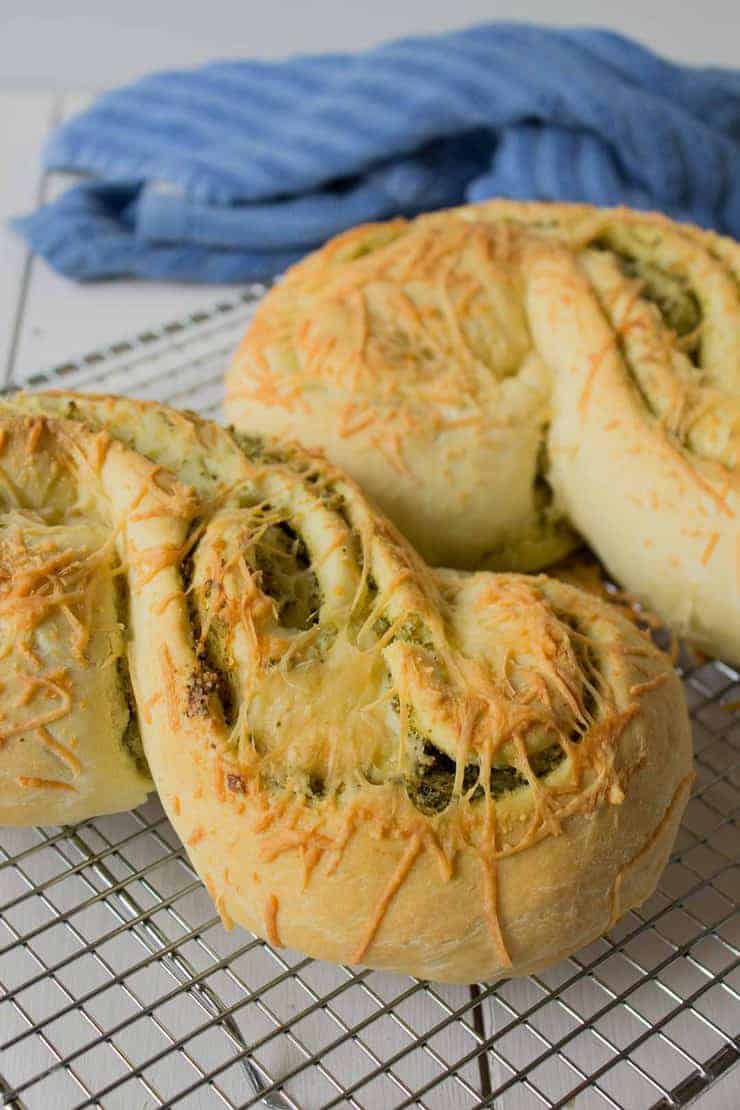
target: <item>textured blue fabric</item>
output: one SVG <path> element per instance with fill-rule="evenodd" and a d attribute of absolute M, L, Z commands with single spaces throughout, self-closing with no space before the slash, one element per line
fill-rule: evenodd
<path fill-rule="evenodd" d="M 63 273 L 82 280 L 124 275 L 220 282 L 268 278 L 331 235 L 358 222 L 495 196 L 615 203 L 654 208 L 740 237 L 740 71 L 680 67 L 613 33 L 595 30 L 554 30 L 519 24 L 488 24 L 442 35 L 397 41 L 361 54 L 298 57 L 281 62 L 231 61 L 210 64 L 196 70 L 156 74 L 108 94 L 54 131 L 43 154 L 46 168 L 79 171 L 92 177 L 15 225 L 34 248 Z"/>

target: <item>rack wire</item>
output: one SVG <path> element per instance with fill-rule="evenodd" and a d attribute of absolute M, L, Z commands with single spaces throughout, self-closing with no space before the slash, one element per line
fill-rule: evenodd
<path fill-rule="evenodd" d="M 728 665 L 684 656 L 680 663 L 694 728 L 697 780 L 675 850 L 656 895 L 603 938 L 555 968 L 528 979 L 463 989 L 328 965 L 270 946 L 239 929 L 226 933 L 155 797 L 134 812 L 91 820 L 73 828 L 0 829 L 0 1103 L 23 1110 L 177 1106 L 187 1108 L 263 1106 L 275 1110 L 329 1108 L 473 1107 L 656 1110 L 699 1104 L 722 1076 L 722 1110 L 740 1105 L 725 1075 L 740 1060 L 740 939 L 737 820 L 740 807 L 740 675 Z M 11 384 L 32 388 L 53 385 L 82 390 L 129 393 L 217 415 L 225 363 L 264 288 L 253 285 L 238 297 Z"/>

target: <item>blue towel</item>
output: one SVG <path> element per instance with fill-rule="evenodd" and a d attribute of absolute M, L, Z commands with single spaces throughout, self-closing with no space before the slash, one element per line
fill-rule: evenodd
<path fill-rule="evenodd" d="M 121 276 L 223 282 L 268 278 L 332 235 L 354 224 L 494 196 L 615 203 L 658 209 L 740 237 L 740 71 L 674 65 L 620 35 L 598 30 L 554 30 L 519 24 L 494 23 L 436 36 L 403 39 L 363 53 L 299 57 L 280 62 L 232 61 L 150 76 L 104 96 L 53 132 L 43 154 L 46 169 L 77 171 L 90 176 L 52 203 L 14 223 L 31 245 L 61 272 L 81 280 Z"/>

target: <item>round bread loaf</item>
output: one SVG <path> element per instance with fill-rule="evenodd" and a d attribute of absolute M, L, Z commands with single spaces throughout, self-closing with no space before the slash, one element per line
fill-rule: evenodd
<path fill-rule="evenodd" d="M 227 375 L 226 416 L 245 431 L 294 438 L 309 447 L 318 447 L 359 482 L 431 564 L 462 568 L 537 570 L 566 554 L 578 543 L 554 501 L 547 479 L 546 431 L 550 418 L 550 374 L 533 347 L 524 303 L 525 279 L 515 235 L 453 214 L 360 227 L 341 236 L 293 268 L 260 305 Z"/>
<path fill-rule="evenodd" d="M 124 496 L 117 497 L 118 527 L 130 564 L 130 656 L 146 754 L 164 806 L 225 921 L 315 956 L 459 983 L 532 972 L 578 949 L 651 894 L 670 850 L 692 782 L 689 729 L 681 686 L 665 657 L 611 606 L 570 586 L 542 577 L 430 570 L 390 523 L 372 509 L 354 484 L 320 458 L 244 438 L 185 414 L 124 400 L 34 396 L 14 403 L 49 415 L 48 427 L 81 427 L 76 439 L 105 433 L 147 457 L 151 482 L 134 511 Z M 162 467 L 189 484 L 182 488 Z"/>
<path fill-rule="evenodd" d="M 227 382 L 227 414 L 239 427 L 293 435 L 323 449 L 361 483 L 432 563 L 461 567 L 533 568 L 561 554 L 571 539 L 565 520 L 581 533 L 618 581 L 699 646 L 731 661 L 740 657 L 740 245 L 652 214 L 574 206 L 498 201 L 350 231 L 298 265 L 265 299 L 234 358 Z"/>

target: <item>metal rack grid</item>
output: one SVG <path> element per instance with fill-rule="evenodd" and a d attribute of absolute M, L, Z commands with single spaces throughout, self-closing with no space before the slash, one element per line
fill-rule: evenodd
<path fill-rule="evenodd" d="M 516 1110 L 569 1106 L 582 1110 L 684 1107 L 698 1099 L 740 1059 L 740 998 L 737 818 L 740 806 L 740 675 L 724 663 L 683 659 L 682 671 L 694 725 L 697 781 L 674 854 L 654 897 L 598 942 L 555 968 L 530 979 L 470 988 L 439 986 L 390 975 L 325 965 L 223 927 L 155 798 L 135 811 L 63 828 L 0 831 L 0 1103 L 20 1108 L 266 1106 L 280 1109 L 496 1106 Z M 240 297 L 12 384 L 136 394 L 217 415 L 224 364 L 263 289 L 253 285 Z M 728 1093 L 720 1105 L 729 1109 L 739 1096 Z"/>

